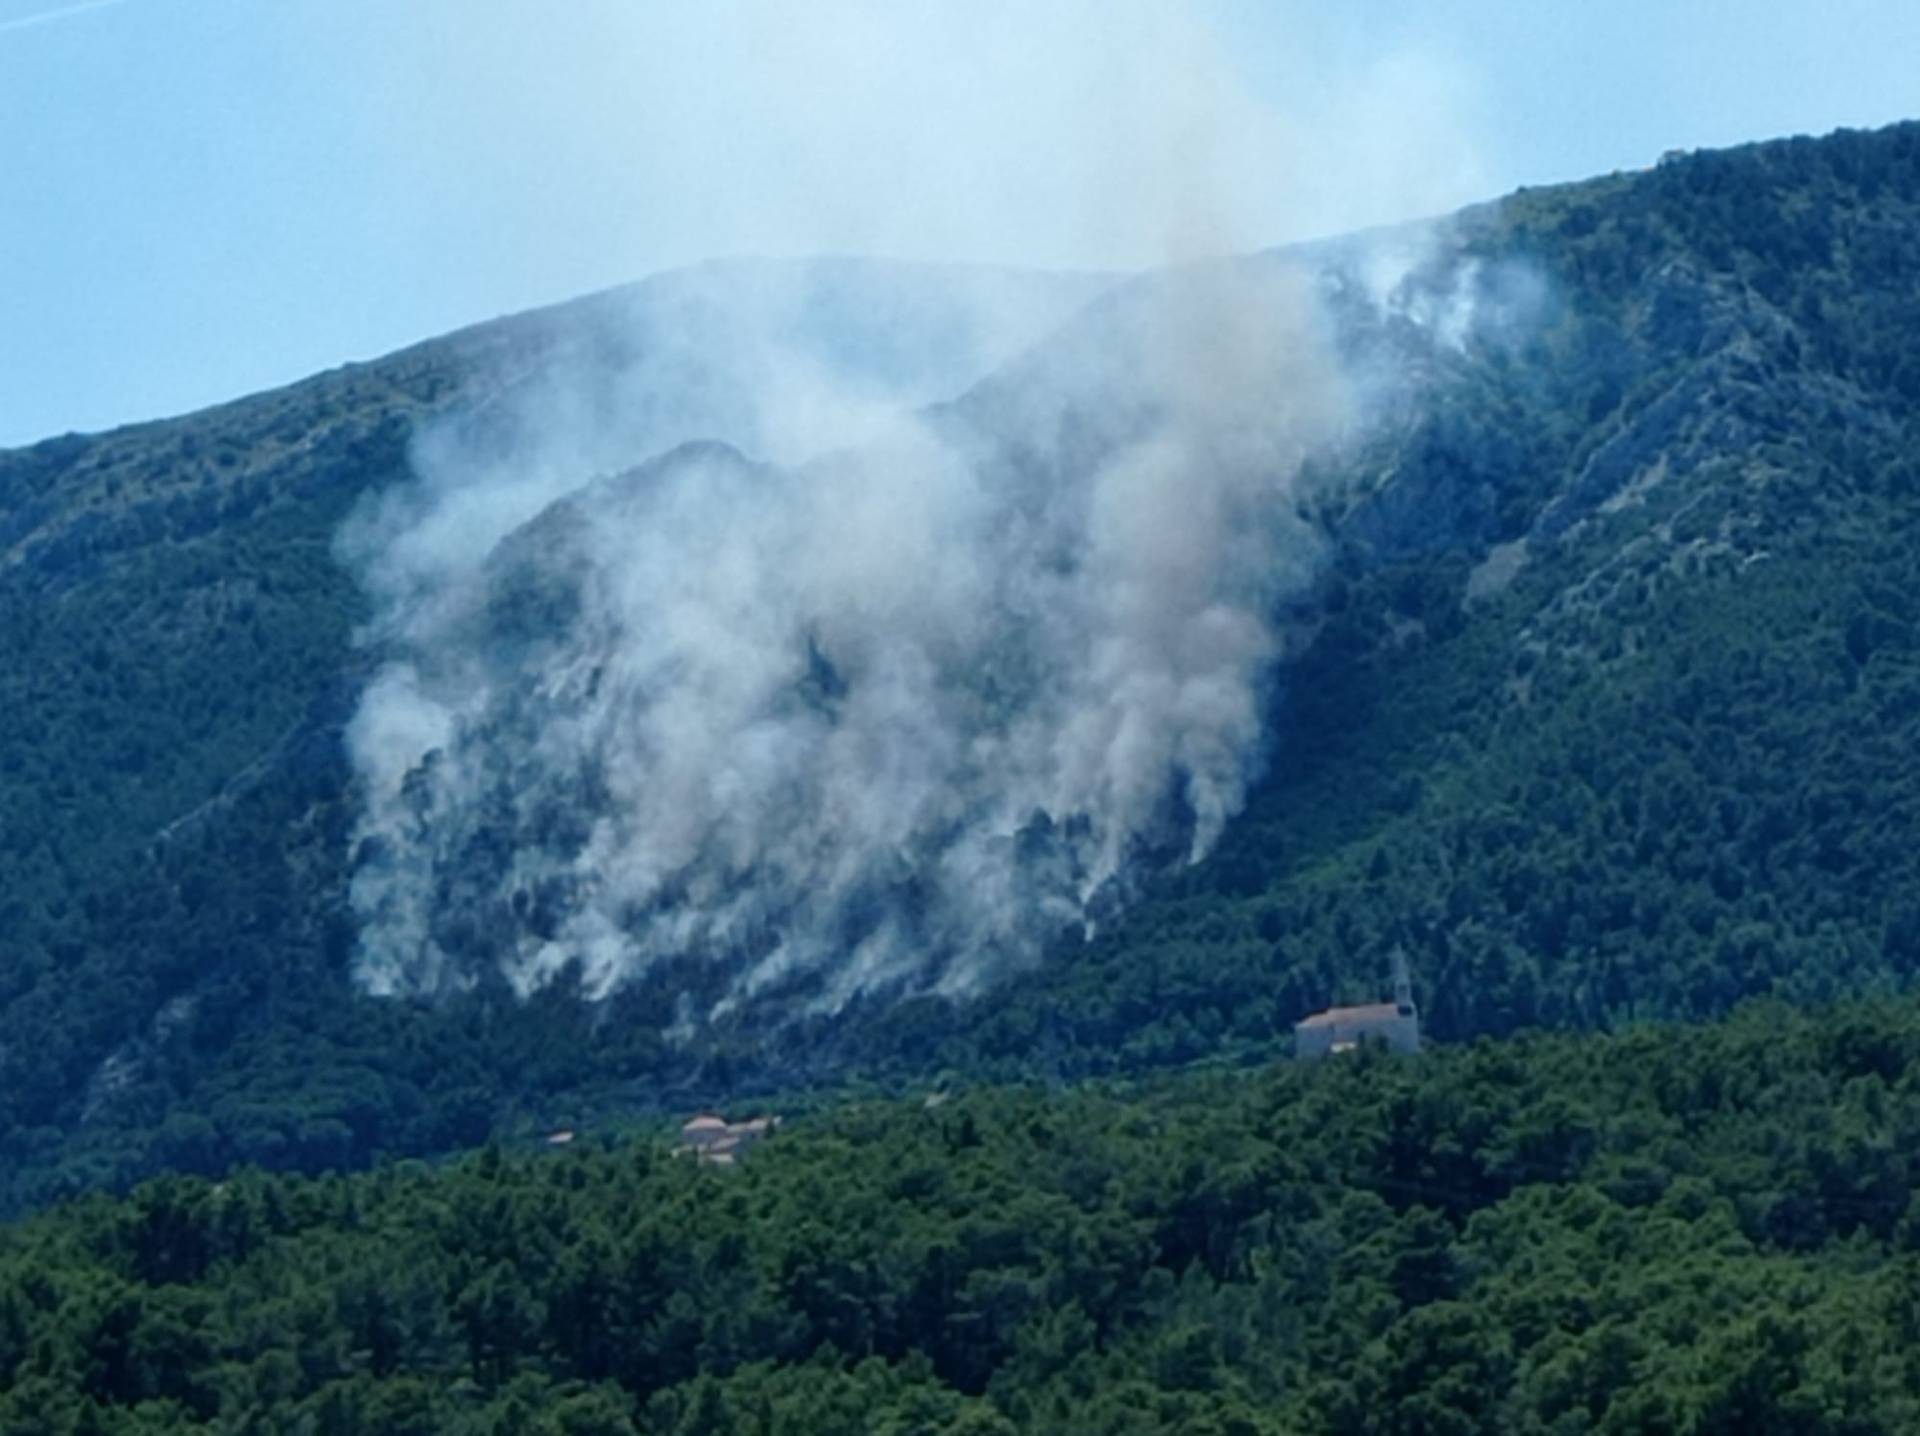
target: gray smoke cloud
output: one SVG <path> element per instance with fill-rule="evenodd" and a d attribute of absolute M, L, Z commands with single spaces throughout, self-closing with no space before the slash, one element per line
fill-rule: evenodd
<path fill-rule="evenodd" d="M 695 961 L 727 976 L 717 1011 L 773 995 L 830 1011 L 864 991 L 968 991 L 1112 902 L 1142 862 L 1202 857 L 1236 811 L 1261 758 L 1263 709 L 1282 642 L 1276 616 L 1316 578 L 1322 543 L 1297 513 L 1302 460 L 1353 424 L 1354 404 L 1312 277 L 1279 261 L 1194 266 L 1126 286 L 954 405 L 928 410 L 881 403 L 818 351 L 763 335 L 723 356 L 749 383 L 725 402 L 680 406 L 679 423 L 783 453 L 778 466 L 723 442 L 682 442 L 635 468 L 606 473 L 610 453 L 689 437 L 671 424 L 640 434 L 621 404 L 582 404 L 580 375 L 505 400 L 511 419 L 430 436 L 419 448 L 420 483 L 363 511 L 341 542 L 383 608 L 368 638 L 388 655 L 348 732 L 364 798 L 353 900 L 364 926 L 358 976 L 374 992 L 432 992 L 497 973 L 525 993 L 575 964 L 589 993 L 603 994 L 663 963 Z M 768 393 L 808 418 L 796 429 L 750 401 Z M 647 370 L 640 384 L 660 404 L 665 374 Z M 971 356 L 1000 358 L 1004 337 Z"/>
<path fill-rule="evenodd" d="M 959 6 L 939 25 L 878 6 L 767 20 L 792 31 L 735 104 L 727 70 L 688 69 L 687 116 L 718 102 L 735 152 L 779 137 L 781 163 L 753 171 L 743 212 L 824 224 L 818 243 L 899 249 L 930 222 L 972 253 L 1034 253 L 1035 225 L 1068 223 L 1075 253 L 1187 262 L 1127 283 L 962 269 L 911 281 L 883 266 L 849 264 L 824 288 L 815 269 L 728 265 L 660 280 L 534 373 L 485 377 L 492 401 L 419 442 L 415 482 L 362 508 L 339 541 L 378 611 L 363 639 L 382 659 L 347 735 L 362 795 L 351 899 L 363 925 L 357 975 L 372 992 L 430 994 L 498 979 L 524 994 L 570 970 L 597 996 L 639 981 L 666 993 L 675 1030 L 731 1010 L 834 1011 L 863 993 L 967 992 L 1119 909 L 1142 874 L 1208 853 L 1263 765 L 1263 719 L 1287 642 L 1289 605 L 1309 594 L 1326 557 L 1302 488 L 1305 458 L 1351 434 L 1392 378 L 1341 348 L 1329 316 L 1357 302 L 1432 329 L 1454 312 L 1413 315 L 1404 281 L 1425 240 L 1330 277 L 1278 257 L 1216 260 L 1270 235 L 1283 208 L 1308 227 L 1418 210 L 1471 168 L 1445 73 L 1400 59 L 1316 88 L 1304 54 L 1293 115 L 1254 97 L 1242 58 L 1191 15 L 1144 4 L 985 24 Z M 575 148 L 610 154 L 658 125 L 603 126 L 569 111 L 557 126 Z M 739 118 L 788 97 L 809 145 Z"/>

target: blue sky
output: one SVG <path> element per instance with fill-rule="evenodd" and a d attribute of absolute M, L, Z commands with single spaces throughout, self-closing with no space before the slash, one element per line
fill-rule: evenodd
<path fill-rule="evenodd" d="M 1920 116 L 1920 7 L 1911 0 L 1829 0 L 1824 5 L 1693 0 L 1584 6 L 1445 0 L 1303 4 L 1128 0 L 701 0 L 0 0 L 0 444 L 185 411 L 487 318 L 717 255 L 834 252 L 1065 266 L 1130 267 L 1435 212 L 1514 188 L 1648 163 L 1667 147 L 1714 145 Z"/>

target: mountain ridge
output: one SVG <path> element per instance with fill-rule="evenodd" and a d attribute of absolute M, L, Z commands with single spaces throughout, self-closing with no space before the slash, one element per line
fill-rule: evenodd
<path fill-rule="evenodd" d="M 1130 917 L 962 1010 L 925 998 L 765 1033 L 720 1022 L 706 1051 L 686 1052 L 631 1026 L 662 994 L 640 990 L 582 1016 L 564 982 L 520 1008 L 371 1006 L 343 995 L 353 924 L 336 897 L 347 821 L 338 756 L 323 752 L 347 691 L 322 687 L 322 708 L 261 715 L 243 752 L 306 730 L 320 746 L 137 870 L 102 876 L 45 857 L 16 868 L 63 909 L 13 912 L 4 928 L 24 959 L 0 991 L 0 1061 L 16 1095 L 8 1149 L 24 1174 L 12 1199 L 166 1164 L 216 1168 L 237 1157 L 299 1167 L 474 1140 L 497 1121 L 860 1072 L 903 1075 L 936 1066 L 1073 1076 L 1270 1048 L 1301 1012 L 1370 988 L 1388 946 L 1407 945 L 1441 1036 L 1716 1012 L 1754 991 L 1813 997 L 1904 985 L 1920 928 L 1898 899 L 1906 866 L 1887 834 L 1910 799 L 1897 772 L 1913 638 L 1899 537 L 1914 473 L 1902 455 L 1919 376 L 1903 344 L 1920 241 L 1920 126 L 1690 156 L 1641 173 L 1515 195 L 1452 220 L 1406 302 L 1427 303 L 1537 267 L 1547 281 L 1529 322 L 1452 347 L 1414 338 L 1410 312 L 1355 331 L 1358 345 L 1423 356 L 1383 425 L 1326 463 L 1312 487 L 1333 559 L 1304 628 L 1318 637 L 1282 677 L 1269 773 L 1206 864 L 1156 875 Z M 291 651 L 332 654 L 355 609 L 323 526 L 300 552 L 340 609 Z M 44 626 L 47 594 L 81 594 L 88 551 L 37 560 L 42 580 L 4 612 L 9 632 Z M 41 652 L 56 672 L 117 619 L 84 603 Z M 199 603 L 277 607 L 259 557 L 243 594 L 223 560 Z M 1017 461 L 1060 442 L 1022 443 L 991 388 L 962 401 Z M 111 735 L 125 695 L 101 691 L 98 709 L 51 726 Z M 339 491 L 380 481 L 340 439 Z M 61 979 L 92 971 L 114 1000 L 54 995 Z M 221 531 L 220 510 L 152 521 Z M 1762 752 L 1799 753 L 1800 772 L 1766 768 Z M 183 699 L 163 688 L 145 703 L 163 714 Z M 233 890 L 208 885 L 209 864 L 225 864 Z M 8 753 L 45 750 L 16 729 Z M 200 785 L 232 777 L 208 760 Z M 77 1139 L 59 1129 L 92 1111 Z"/>

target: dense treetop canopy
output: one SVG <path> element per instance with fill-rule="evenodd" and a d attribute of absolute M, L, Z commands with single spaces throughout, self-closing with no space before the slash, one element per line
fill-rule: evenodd
<path fill-rule="evenodd" d="M 1062 1091 L 990 1086 L 927 1100 L 852 1103 L 788 1124 L 731 1170 L 695 1162 L 647 1135 L 556 1150 L 491 1148 L 437 1169 L 409 1163 L 351 1177 L 158 1178 L 120 1199 L 88 1198 L 0 1234 L 0 1426 L 10 1432 L 144 1431 L 829 1433 L 834 1432 L 1898 1432 L 1920 1420 L 1920 1005 L 1904 999 L 1801 1014 L 1771 1003 L 1710 1025 L 1460 1045 L 1405 1059 L 1372 1050 L 1328 1064 L 1227 1070 Z"/>

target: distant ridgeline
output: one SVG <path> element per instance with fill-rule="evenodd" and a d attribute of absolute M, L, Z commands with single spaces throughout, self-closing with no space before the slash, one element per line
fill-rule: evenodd
<path fill-rule="evenodd" d="M 1341 352 L 1382 380 L 1371 424 L 1315 461 L 1296 516 L 1324 539 L 1325 572 L 1286 615 L 1289 658 L 1265 714 L 1267 768 L 1202 863 L 1168 851 L 1134 875 L 1129 904 L 969 1001 L 868 995 L 834 1015 L 724 1013 L 683 1040 L 662 1031 L 690 976 L 670 963 L 587 1005 L 568 971 L 524 1001 L 485 979 L 428 1003 L 367 998 L 349 980 L 360 932 L 348 894 L 358 809 L 340 738 L 379 655 L 351 644 L 369 609 L 332 548 L 353 505 L 408 473 L 408 445 L 430 420 L 457 414 L 482 446 L 518 389 L 558 373 L 649 372 L 636 354 L 711 386 L 726 354 L 649 350 L 648 315 L 701 313 L 732 335 L 725 269 L 675 280 L 484 328 L 189 418 L 0 453 L 0 1202 L 14 1206 L 164 1168 L 214 1174 L 238 1162 L 312 1171 L 476 1144 L 493 1131 L 544 1131 L 657 1105 L 676 1111 L 842 1079 L 1098 1076 L 1272 1053 L 1308 1013 L 1374 997 L 1390 952 L 1405 951 L 1432 1045 L 1530 1027 L 1605 1028 L 1639 1017 L 1705 1019 L 1756 993 L 1803 1001 L 1905 989 L 1920 952 L 1920 441 L 1920 125 L 1684 155 L 1645 171 L 1517 194 L 1437 227 L 1384 310 L 1353 287 L 1332 294 Z M 1093 379 L 1044 427 L 1019 405 L 1032 380 L 1109 350 L 1124 303 L 1088 302 L 1105 284 L 1028 277 L 1021 302 L 1059 329 L 1017 358 L 923 367 L 910 402 L 957 396 L 939 412 L 999 458 L 1046 473 L 1111 396 Z M 942 330 L 936 299 L 950 275 L 847 261 L 832 268 L 825 307 Z M 1497 325 L 1451 322 L 1459 293 L 1511 300 Z M 1331 244 L 1298 256 L 1334 275 L 1365 249 Z"/>

